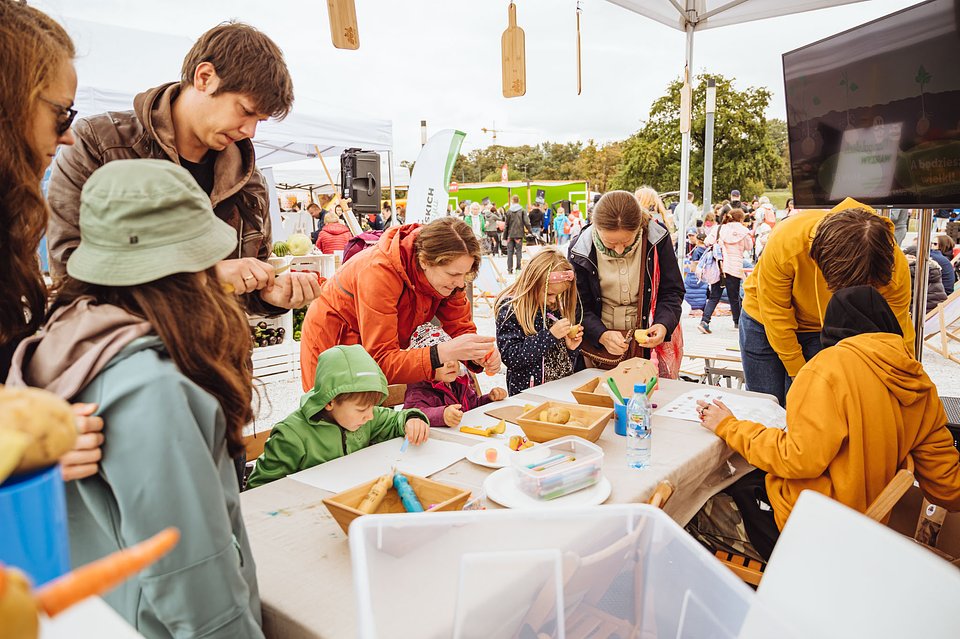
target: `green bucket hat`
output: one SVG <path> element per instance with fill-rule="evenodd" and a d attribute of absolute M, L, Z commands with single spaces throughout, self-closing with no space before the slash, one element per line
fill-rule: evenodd
<path fill-rule="evenodd" d="M 238 239 L 235 230 L 215 216 L 209 198 L 186 169 L 166 160 L 115 160 L 96 170 L 86 182 L 81 193 L 79 224 L 81 241 L 67 262 L 66 270 L 71 277 L 84 282 L 108 286 L 130 286 L 154 281 L 175 273 L 194 273 L 206 270 L 236 250 Z"/>

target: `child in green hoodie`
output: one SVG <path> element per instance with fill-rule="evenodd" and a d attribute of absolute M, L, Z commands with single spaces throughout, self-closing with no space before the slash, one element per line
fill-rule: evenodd
<path fill-rule="evenodd" d="M 372 357 L 359 345 L 332 347 L 319 356 L 314 388 L 302 396 L 299 409 L 274 426 L 247 484 L 247 488 L 254 488 L 296 472 L 346 455 L 376 443 L 403 436 L 417 446 L 428 439 L 429 429 L 426 416 L 419 410 L 395 410 L 378 406 L 386 399 L 388 390 L 386 378 Z"/>

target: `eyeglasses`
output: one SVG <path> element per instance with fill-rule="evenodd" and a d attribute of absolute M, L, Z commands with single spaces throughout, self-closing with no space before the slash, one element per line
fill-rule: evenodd
<path fill-rule="evenodd" d="M 49 100 L 41 96 L 38 96 L 40 100 L 55 108 L 59 113 L 57 127 L 57 133 L 60 137 L 69 130 L 74 120 L 79 112 L 71 106 L 65 106 Z"/>

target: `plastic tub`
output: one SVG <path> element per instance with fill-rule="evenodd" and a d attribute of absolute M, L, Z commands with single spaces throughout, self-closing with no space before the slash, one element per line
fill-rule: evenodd
<path fill-rule="evenodd" d="M 766 637 L 791 638 L 797 636 L 771 615 L 753 591 L 695 541 L 662 511 L 646 505 L 634 504 L 565 509 L 440 512 L 428 518 L 411 514 L 365 516 L 354 521 L 349 538 L 358 616 L 359 638 L 488 639 L 546 636 L 558 638 L 582 635 L 576 631 L 602 624 L 608 631 L 601 636 L 739 639 Z"/>
<path fill-rule="evenodd" d="M 41 585 L 70 571 L 69 543 L 64 488 L 59 465 L 10 478 L 0 486 L 0 563 L 15 566 L 29 575 L 35 585 Z"/>
<path fill-rule="evenodd" d="M 546 500 L 554 499 L 591 486 L 599 481 L 602 468 L 604 454 L 601 448 L 577 436 L 566 436 L 527 450 L 519 451 L 513 455 L 511 463 L 514 471 L 518 488 L 531 497 Z"/>

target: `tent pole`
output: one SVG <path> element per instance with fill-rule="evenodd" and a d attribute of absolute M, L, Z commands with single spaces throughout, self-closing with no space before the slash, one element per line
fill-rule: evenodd
<path fill-rule="evenodd" d="M 911 310 L 915 331 L 915 356 L 918 361 L 922 361 L 923 335 L 925 321 L 929 266 L 928 262 L 930 250 L 934 209 L 920 209 L 918 221 L 919 225 L 917 241 L 917 262 L 915 266 L 913 301 Z"/>
<path fill-rule="evenodd" d="M 393 172 L 393 154 L 392 150 L 387 150 L 388 164 L 388 177 L 390 184 L 390 195 L 393 224 L 398 224 L 396 205 L 396 196 Z"/>
<path fill-rule="evenodd" d="M 677 254 L 681 264 L 685 253 L 685 237 L 683 237 L 687 225 L 686 214 L 687 194 L 689 190 L 689 162 L 691 137 L 689 123 L 685 127 L 683 122 L 685 115 L 681 110 L 681 129 L 682 133 L 681 156 L 681 166 L 680 185 L 676 210 L 679 213 L 677 217 L 678 223 L 678 231 Z M 686 83 L 690 83 L 692 79 L 694 25 L 688 21 L 686 25 L 686 47 L 684 77 Z"/>

